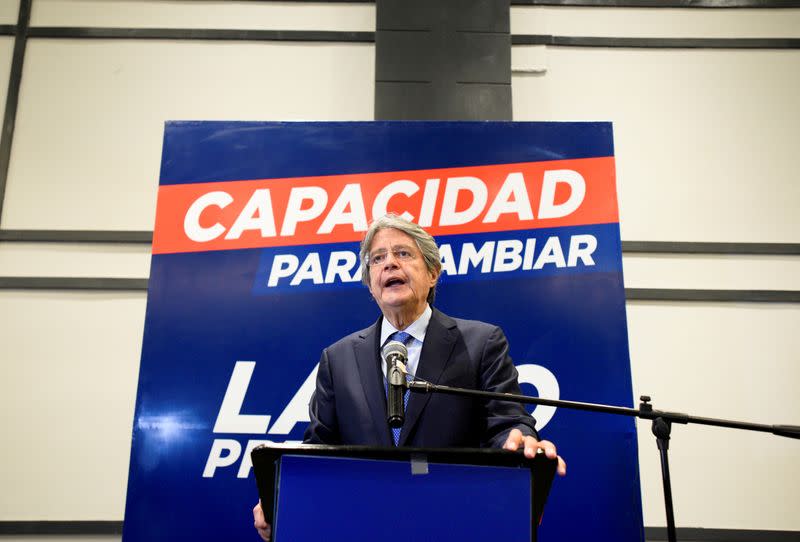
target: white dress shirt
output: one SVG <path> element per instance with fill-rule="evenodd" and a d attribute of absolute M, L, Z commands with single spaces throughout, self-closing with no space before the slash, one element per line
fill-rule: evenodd
<path fill-rule="evenodd" d="M 403 331 L 411 336 L 406 345 L 408 350 L 408 361 L 406 366 L 408 372 L 412 377 L 416 374 L 419 363 L 422 347 L 428 325 L 432 315 L 432 310 L 428 304 L 420 317 Z M 382 320 L 380 339 L 381 348 L 386 342 L 390 335 L 398 331 L 388 320 L 385 316 Z M 385 361 L 381 364 L 383 375 L 386 380 L 387 370 Z"/>

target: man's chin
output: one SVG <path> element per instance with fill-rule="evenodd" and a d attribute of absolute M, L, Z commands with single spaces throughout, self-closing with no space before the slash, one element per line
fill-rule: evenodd
<path fill-rule="evenodd" d="M 388 294 L 384 294 L 381 298 L 379 305 L 382 309 L 395 311 L 404 309 L 405 308 L 413 308 L 416 304 L 416 303 L 413 297 L 407 293 L 399 292 L 395 292 Z"/>

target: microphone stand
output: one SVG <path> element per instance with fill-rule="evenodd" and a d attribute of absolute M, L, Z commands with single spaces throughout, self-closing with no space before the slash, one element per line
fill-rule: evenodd
<path fill-rule="evenodd" d="M 516 394 L 484 391 L 438 385 L 423 381 L 413 380 L 407 384 L 408 388 L 416 392 L 425 393 L 440 393 L 510 401 L 520 403 L 545 405 L 586 411 L 607 413 L 652 420 L 652 432 L 656 438 L 661 460 L 662 481 L 664 493 L 669 542 L 676 542 L 676 537 L 668 459 L 668 450 L 672 423 L 687 424 L 691 423 L 771 433 L 779 436 L 800 439 L 800 426 L 786 425 L 769 425 L 693 416 L 682 413 L 654 410 L 650 402 L 651 398 L 647 396 L 640 396 L 641 402 L 638 409 L 600 404 L 548 399 Z"/>

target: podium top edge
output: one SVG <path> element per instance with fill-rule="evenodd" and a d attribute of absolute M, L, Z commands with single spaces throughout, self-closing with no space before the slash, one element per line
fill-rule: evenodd
<path fill-rule="evenodd" d="M 493 448 L 428 448 L 406 447 L 383 447 L 356 445 L 335 445 L 270 443 L 261 445 L 253 449 L 251 454 L 254 464 L 265 459 L 272 461 L 284 455 L 292 455 L 346 457 L 365 459 L 410 461 L 422 458 L 429 463 L 453 463 L 495 466 L 521 467 L 539 470 L 542 469 L 555 471 L 557 460 L 550 460 L 542 453 L 531 459 L 525 457 L 522 451 L 511 451 Z"/>

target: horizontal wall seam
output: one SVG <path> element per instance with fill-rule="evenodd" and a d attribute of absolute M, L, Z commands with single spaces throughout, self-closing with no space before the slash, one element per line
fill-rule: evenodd
<path fill-rule="evenodd" d="M 790 290 L 720 290 L 625 288 L 626 301 L 652 300 L 657 301 L 685 301 L 730 302 L 789 303 L 800 303 L 800 291 Z M 116 290 L 140 291 L 147 290 L 149 279 L 143 278 L 58 277 L 0 277 L 0 289 L 9 290 Z"/>
<path fill-rule="evenodd" d="M 747 529 L 687 528 L 676 528 L 676 538 L 682 541 L 698 541 L 753 542 L 798 542 L 800 538 L 800 531 L 753 530 Z M 645 527 L 645 539 L 652 542 L 668 541 L 666 527 Z"/>
<path fill-rule="evenodd" d="M 7 521 L 0 521 L 0 535 L 121 535 L 123 528 L 123 521 Z M 677 538 L 686 541 L 712 541 L 725 540 L 729 542 L 750 542 L 762 540 L 773 542 L 796 542 L 800 537 L 800 531 L 789 531 L 733 529 L 697 528 L 677 528 Z M 649 541 L 667 540 L 665 527 L 645 527 L 645 538 Z"/>
<path fill-rule="evenodd" d="M 152 243 L 153 231 L 115 230 L 30 230 L 0 229 L 0 242 L 53 243 Z"/>
<path fill-rule="evenodd" d="M 764 255 L 800 255 L 800 243 L 716 242 L 631 241 L 622 241 L 622 253 L 685 254 Z M 153 235 L 153 231 L 113 230 L 26 230 L 0 229 L 0 242 L 47 243 L 132 243 L 151 244 Z"/>
<path fill-rule="evenodd" d="M 0 289 L 11 290 L 82 290 L 135 291 L 147 290 L 149 279 L 143 278 L 72 277 L 0 277 Z"/>
<path fill-rule="evenodd" d="M 542 45 L 568 47 L 625 48 L 687 49 L 800 49 L 800 38 L 659 38 L 637 37 L 611 37 L 532 35 L 514 34 L 512 38 L 512 45 Z"/>
<path fill-rule="evenodd" d="M 791 0 L 665 0 L 511 0 L 511 5 L 526 6 L 551 6 L 632 8 L 701 8 L 705 9 L 750 8 L 795 8 L 800 7 L 800 1 Z"/>
<path fill-rule="evenodd" d="M 792 290 L 719 290 L 683 289 L 625 288 L 625 296 L 627 301 L 677 301 L 700 302 L 747 302 L 770 303 L 800 303 L 800 291 Z"/>
<path fill-rule="evenodd" d="M 623 253 L 683 254 L 749 255 L 800 255 L 800 243 L 791 243 L 725 242 L 680 242 L 658 241 L 622 241 L 622 247 Z"/>
<path fill-rule="evenodd" d="M 186 28 L 129 28 L 107 27 L 31 27 L 28 32 L 28 38 L 72 38 L 95 39 L 146 39 L 187 40 L 231 40 L 254 41 L 297 41 L 320 42 L 349 42 L 370 43 L 375 41 L 375 32 L 296 30 L 261 30 Z"/>
<path fill-rule="evenodd" d="M 160 28 L 50 27 L 31 27 L 28 32 L 28 38 L 124 39 L 165 40 L 204 40 L 269 41 L 375 43 L 375 32 L 284 30 L 260 30 Z M 512 46 L 543 45 L 563 47 L 684 49 L 800 49 L 800 38 L 675 38 L 568 36 L 515 34 L 511 36 Z"/>
<path fill-rule="evenodd" d="M 123 522 L 119 521 L 0 521 L 0 535 L 117 535 L 122 534 Z"/>

